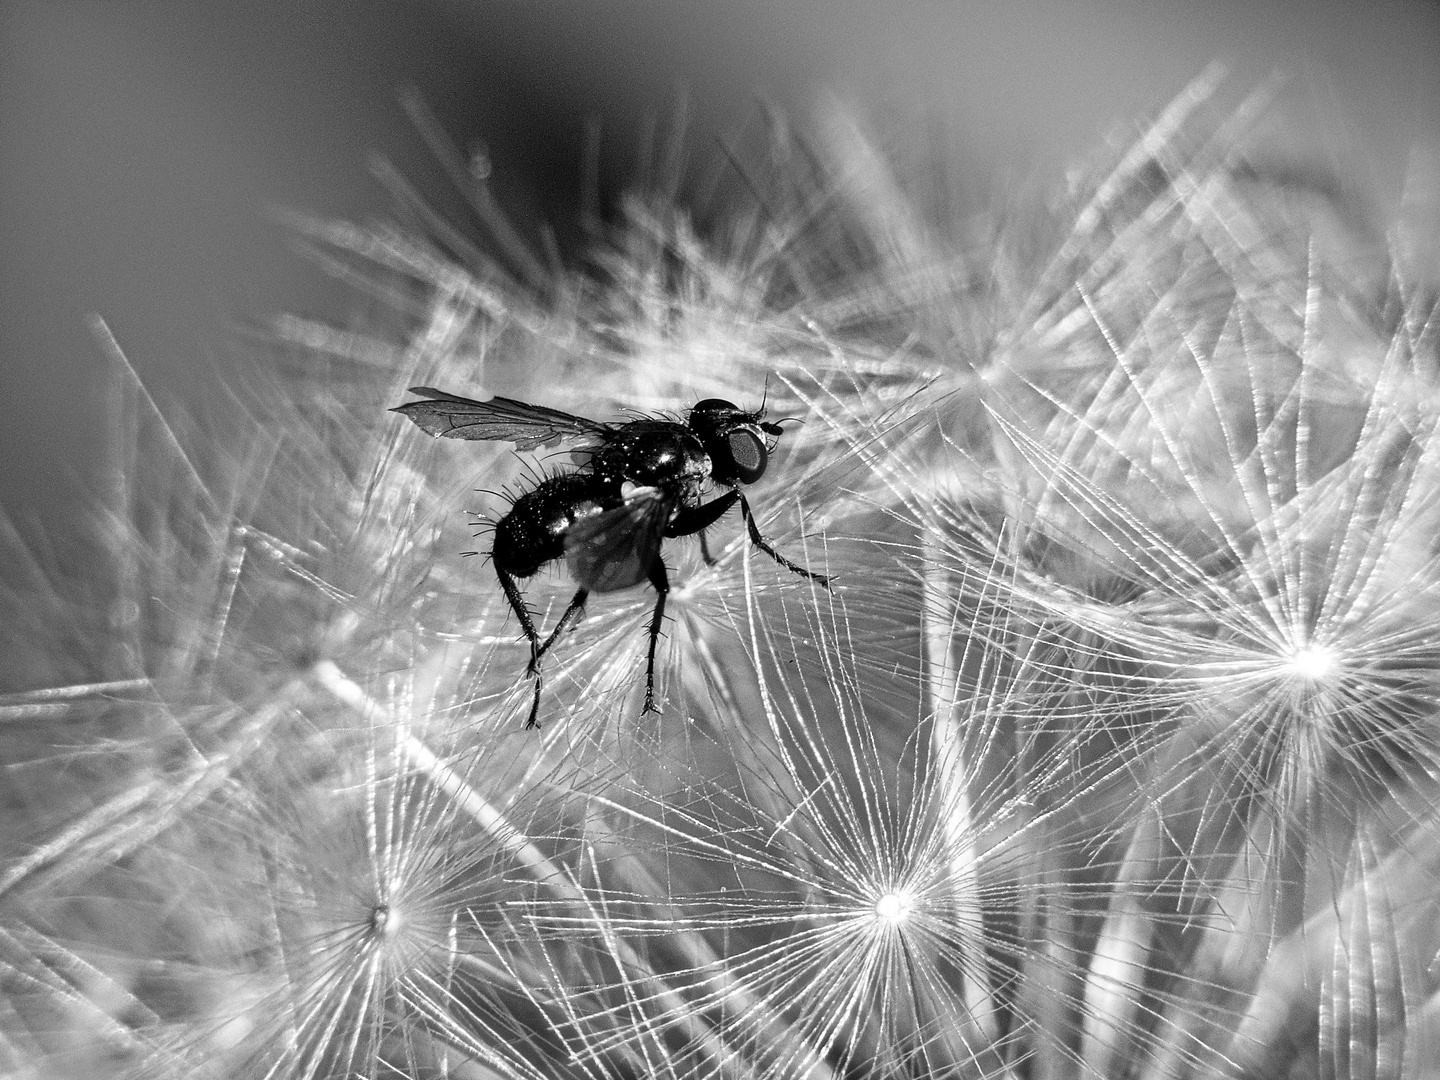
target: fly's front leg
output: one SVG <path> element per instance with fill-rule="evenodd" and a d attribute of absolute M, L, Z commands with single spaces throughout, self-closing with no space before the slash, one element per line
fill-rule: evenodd
<path fill-rule="evenodd" d="M 812 580 L 828 590 L 830 580 L 828 576 L 817 574 L 791 561 L 776 551 L 762 537 L 747 501 L 742 494 L 736 491 L 743 517 L 747 525 L 750 538 L 754 544 L 778 563 L 794 573 Z"/>
<path fill-rule="evenodd" d="M 716 561 L 709 551 L 704 530 L 717 521 L 732 507 L 740 496 L 739 490 L 732 490 L 704 505 L 680 511 L 666 528 L 664 535 L 669 539 L 698 533 L 703 559 L 707 565 L 714 565 Z"/>
<path fill-rule="evenodd" d="M 656 590 L 657 598 L 649 630 L 645 702 L 641 713 L 658 712 L 654 699 L 654 673 L 656 650 L 669 588 L 667 573 L 662 559 L 656 558 L 649 573 L 649 581 Z"/>

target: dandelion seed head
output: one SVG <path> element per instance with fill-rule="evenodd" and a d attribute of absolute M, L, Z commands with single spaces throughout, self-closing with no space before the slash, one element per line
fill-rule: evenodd
<path fill-rule="evenodd" d="M 383 939 L 392 939 L 400 932 L 403 922 L 399 912 L 393 909 L 388 904 L 377 904 L 372 910 L 370 918 L 370 929 L 377 936 Z"/>
<path fill-rule="evenodd" d="M 1294 675 L 1310 682 L 1321 682 L 1333 674 L 1338 666 L 1338 658 L 1334 651 L 1326 646 L 1312 643 L 1290 651 L 1286 658 L 1286 666 Z"/>
<path fill-rule="evenodd" d="M 887 925 L 897 928 L 907 920 L 913 910 L 915 897 L 905 889 L 896 889 L 884 893 L 877 898 L 874 905 L 874 911 L 876 919 Z"/>

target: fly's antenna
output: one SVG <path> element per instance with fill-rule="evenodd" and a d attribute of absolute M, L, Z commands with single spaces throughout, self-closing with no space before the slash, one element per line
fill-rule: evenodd
<path fill-rule="evenodd" d="M 777 437 L 783 433 L 778 422 L 765 422 L 763 418 L 767 410 L 768 400 L 768 386 L 770 375 L 768 372 L 765 377 L 762 393 L 762 403 L 759 410 L 753 414 L 755 423 L 769 435 Z"/>
<path fill-rule="evenodd" d="M 771 422 L 762 422 L 759 424 L 760 428 L 769 434 L 777 437 L 783 433 L 783 428 L 780 426 L 785 422 L 793 422 L 803 426 L 804 420 L 799 417 L 788 416 L 779 418 L 775 421 Z"/>
<path fill-rule="evenodd" d="M 778 436 L 784 432 L 780 425 L 787 421 L 803 425 L 805 421 L 799 417 L 782 417 L 774 421 L 762 422 L 766 411 L 768 400 L 768 390 L 769 374 L 767 373 L 762 394 L 762 404 L 758 412 L 754 414 L 755 418 L 761 429 L 772 435 Z"/>

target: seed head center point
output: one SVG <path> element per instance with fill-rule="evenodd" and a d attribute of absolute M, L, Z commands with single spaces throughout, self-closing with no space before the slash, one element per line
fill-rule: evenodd
<path fill-rule="evenodd" d="M 1288 664 L 1294 674 L 1311 681 L 1320 681 L 1332 674 L 1336 666 L 1336 655 L 1328 648 L 1322 645 L 1311 644 L 1295 649 L 1288 658 Z"/>
<path fill-rule="evenodd" d="M 912 899 L 907 893 L 900 891 L 893 891 L 885 893 L 878 898 L 874 908 L 876 917 L 882 921 L 892 924 L 899 924 L 907 918 L 912 908 Z"/>

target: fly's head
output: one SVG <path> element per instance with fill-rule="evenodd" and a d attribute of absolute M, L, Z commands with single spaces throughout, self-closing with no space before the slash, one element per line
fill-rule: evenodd
<path fill-rule="evenodd" d="M 689 413 L 688 424 L 702 442 L 711 460 L 711 477 L 719 483 L 731 486 L 752 484 L 759 480 L 767 469 L 769 456 L 782 432 L 781 424 L 763 421 L 764 410 L 746 411 L 728 401 L 713 398 L 699 401 Z"/>

